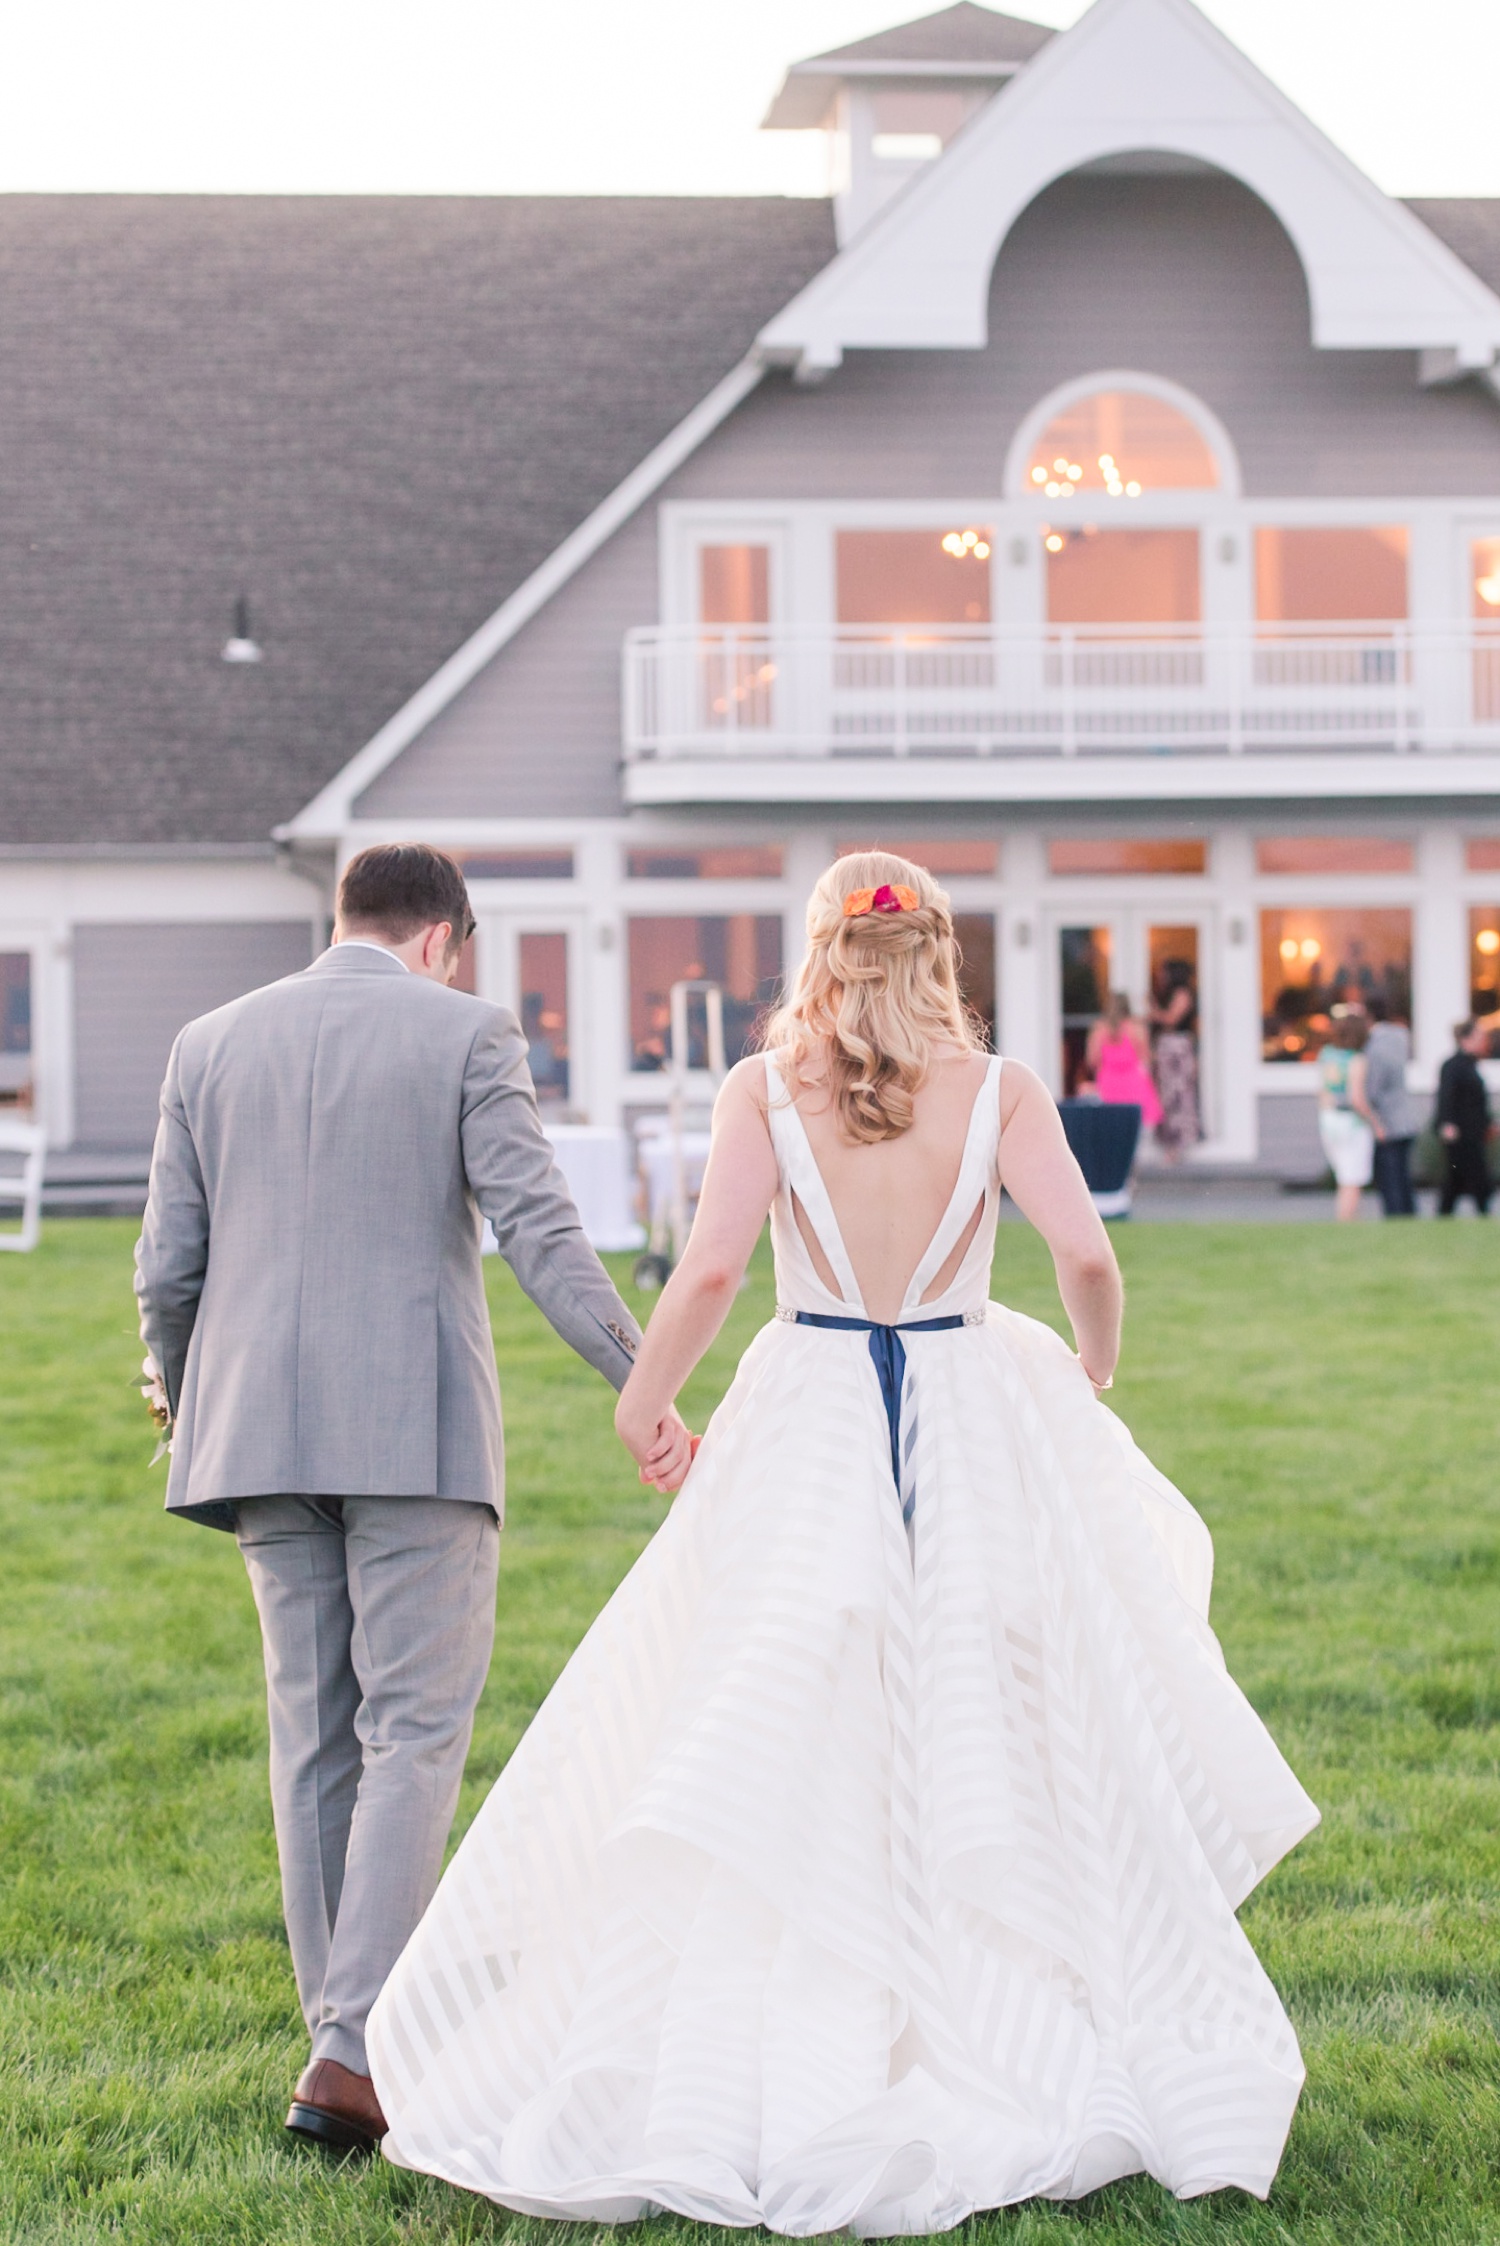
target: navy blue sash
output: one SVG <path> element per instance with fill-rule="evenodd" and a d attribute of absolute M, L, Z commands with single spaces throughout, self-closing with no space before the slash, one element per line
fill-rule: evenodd
<path fill-rule="evenodd" d="M 864 1319 L 799 1311 L 794 1315 L 798 1324 L 833 1330 L 867 1332 L 889 1427 L 892 1472 L 899 1501 L 901 1491 L 900 1414 L 907 1355 L 901 1337 L 903 1333 L 948 1330 L 963 1327 L 967 1322 L 962 1313 L 902 1324 L 884 1324 Z"/>

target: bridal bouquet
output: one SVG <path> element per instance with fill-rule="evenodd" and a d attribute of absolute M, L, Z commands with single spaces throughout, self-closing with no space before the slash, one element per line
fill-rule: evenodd
<path fill-rule="evenodd" d="M 153 1358 L 148 1354 L 143 1361 L 141 1370 L 146 1377 L 140 1391 L 157 1432 L 157 1446 L 150 1462 L 153 1466 L 171 1451 L 172 1415 L 163 1377 Z"/>

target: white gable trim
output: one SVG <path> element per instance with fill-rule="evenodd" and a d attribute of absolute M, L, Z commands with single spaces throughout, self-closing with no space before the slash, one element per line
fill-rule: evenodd
<path fill-rule="evenodd" d="M 1204 162 L 1241 180 L 1275 212 L 1299 251 L 1310 291 L 1313 341 L 1319 348 L 1449 350 L 1461 369 L 1486 369 L 1500 352 L 1500 299 L 1410 211 L 1385 195 L 1187 0 L 1098 0 L 1076 26 L 1052 39 L 1029 66 L 977 114 L 936 162 L 919 176 L 762 331 L 759 348 L 774 361 L 796 363 L 806 376 L 837 365 L 847 348 L 981 348 L 987 341 L 988 288 L 995 257 L 1017 217 L 1048 184 L 1085 164 L 1135 150 L 1169 151 Z"/>
<path fill-rule="evenodd" d="M 277 841 L 337 840 L 352 820 L 354 801 L 485 667 L 757 386 L 764 372 L 763 360 L 748 357 L 731 370 L 569 535 L 289 824 L 274 829 Z"/>

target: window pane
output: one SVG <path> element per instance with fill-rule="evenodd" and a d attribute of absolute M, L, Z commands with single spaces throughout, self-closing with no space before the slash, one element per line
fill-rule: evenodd
<path fill-rule="evenodd" d="M 559 932 L 523 932 L 519 938 L 519 971 L 522 1027 L 530 1048 L 529 1065 L 540 1102 L 565 1104 L 569 1096 L 569 1034 L 567 934 Z"/>
<path fill-rule="evenodd" d="M 539 849 L 490 852 L 455 852 L 467 880 L 573 879 L 574 853 L 567 849 Z"/>
<path fill-rule="evenodd" d="M 996 973 L 995 920 L 991 913 L 961 913 L 954 914 L 954 932 L 960 956 L 958 977 L 960 992 L 966 1006 L 978 1018 L 988 1042 L 994 1045 L 996 1026 Z"/>
<path fill-rule="evenodd" d="M 656 848 L 631 849 L 627 853 L 627 874 L 632 879 L 722 879 L 779 878 L 783 870 L 783 850 L 777 845 L 743 845 L 693 851 Z"/>
<path fill-rule="evenodd" d="M 1393 1011 L 1409 1019 L 1411 968 L 1411 913 L 1403 908 L 1298 908 L 1264 911 L 1260 914 L 1264 1060 L 1276 1062 L 1314 1062 L 1331 1026 L 1330 1011 L 1335 1002 L 1361 1002 L 1378 993 L 1386 998 Z"/>
<path fill-rule="evenodd" d="M 782 959 L 782 923 L 779 915 L 734 915 L 690 917 L 668 916 L 634 917 L 628 923 L 631 1067 L 639 1071 L 661 1070 L 668 1057 L 671 986 L 679 980 L 712 980 L 723 989 L 726 1056 L 731 1064 L 753 1049 L 759 1018 L 778 993 Z M 702 1055 L 693 1054 L 694 1065 L 701 1065 Z"/>
<path fill-rule="evenodd" d="M 1470 908 L 1470 1009 L 1479 1018 L 1500 1014 L 1500 906 Z"/>
<path fill-rule="evenodd" d="M 1260 621 L 1337 621 L 1398 620 L 1407 617 L 1407 531 L 1402 527 L 1294 528 L 1280 529 L 1261 526 L 1255 532 L 1256 614 Z"/>
<path fill-rule="evenodd" d="M 0 1105 L 7 1106 L 28 1103 L 31 1097 L 32 1037 L 31 1006 L 31 960 L 29 952 L 0 954 Z"/>
<path fill-rule="evenodd" d="M 1207 843 L 1193 839 L 1072 839 L 1052 841 L 1048 847 L 1049 872 L 1055 875 L 1204 874 L 1207 863 Z"/>
<path fill-rule="evenodd" d="M 1059 963 L 1062 1009 L 1061 1073 L 1064 1097 L 1073 1097 L 1084 1077 L 1089 1030 L 1105 1010 L 1111 985 L 1111 931 L 1107 926 L 1066 928 L 1059 930 Z"/>
<path fill-rule="evenodd" d="M 1124 504 L 1148 491 L 1215 487 L 1219 482 L 1218 462 L 1200 431 L 1179 409 L 1154 395 L 1111 389 L 1084 397 L 1053 417 L 1034 446 L 1026 469 L 1029 490 L 1051 499 L 1066 498 L 1076 493 L 1101 493 Z"/>
<path fill-rule="evenodd" d="M 700 548 L 700 619 L 711 624 L 755 626 L 769 623 L 769 547 L 757 544 L 708 545 Z"/>
<path fill-rule="evenodd" d="M 838 857 L 871 851 L 882 851 L 909 859 L 939 878 L 958 875 L 993 876 L 998 866 L 998 842 L 984 839 L 944 841 L 926 840 L 911 841 L 879 839 L 842 841 L 835 846 Z"/>
<path fill-rule="evenodd" d="M 1472 612 L 1476 619 L 1500 620 L 1500 536 L 1474 540 L 1471 551 L 1472 567 Z"/>
<path fill-rule="evenodd" d="M 1413 843 L 1401 839 L 1348 836 L 1300 836 L 1259 839 L 1256 844 L 1256 867 L 1259 874 L 1336 874 L 1411 873 L 1414 869 Z"/>
<path fill-rule="evenodd" d="M 1200 618 L 1198 533 L 1193 529 L 1097 530 L 1091 526 L 1081 531 L 1051 529 L 1045 536 L 1047 576 L 1047 611 L 1049 622 L 1067 624 L 1139 622 L 1192 623 Z"/>
<path fill-rule="evenodd" d="M 1469 871 L 1500 871 L 1500 837 L 1483 837 L 1470 839 L 1466 847 L 1467 866 Z"/>
<path fill-rule="evenodd" d="M 843 624 L 981 623 L 990 621 L 990 530 L 970 525 L 922 530 L 839 531 L 836 538 L 837 618 Z"/>

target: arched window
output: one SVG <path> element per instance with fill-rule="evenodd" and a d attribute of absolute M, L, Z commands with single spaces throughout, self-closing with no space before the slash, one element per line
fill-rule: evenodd
<path fill-rule="evenodd" d="M 1022 479 L 1023 490 L 1053 503 L 1081 495 L 1101 496 L 1124 505 L 1147 494 L 1168 490 L 1217 488 L 1221 482 L 1220 462 L 1199 425 L 1167 396 L 1121 384 L 1085 391 L 1053 412 L 1027 449 Z"/>

